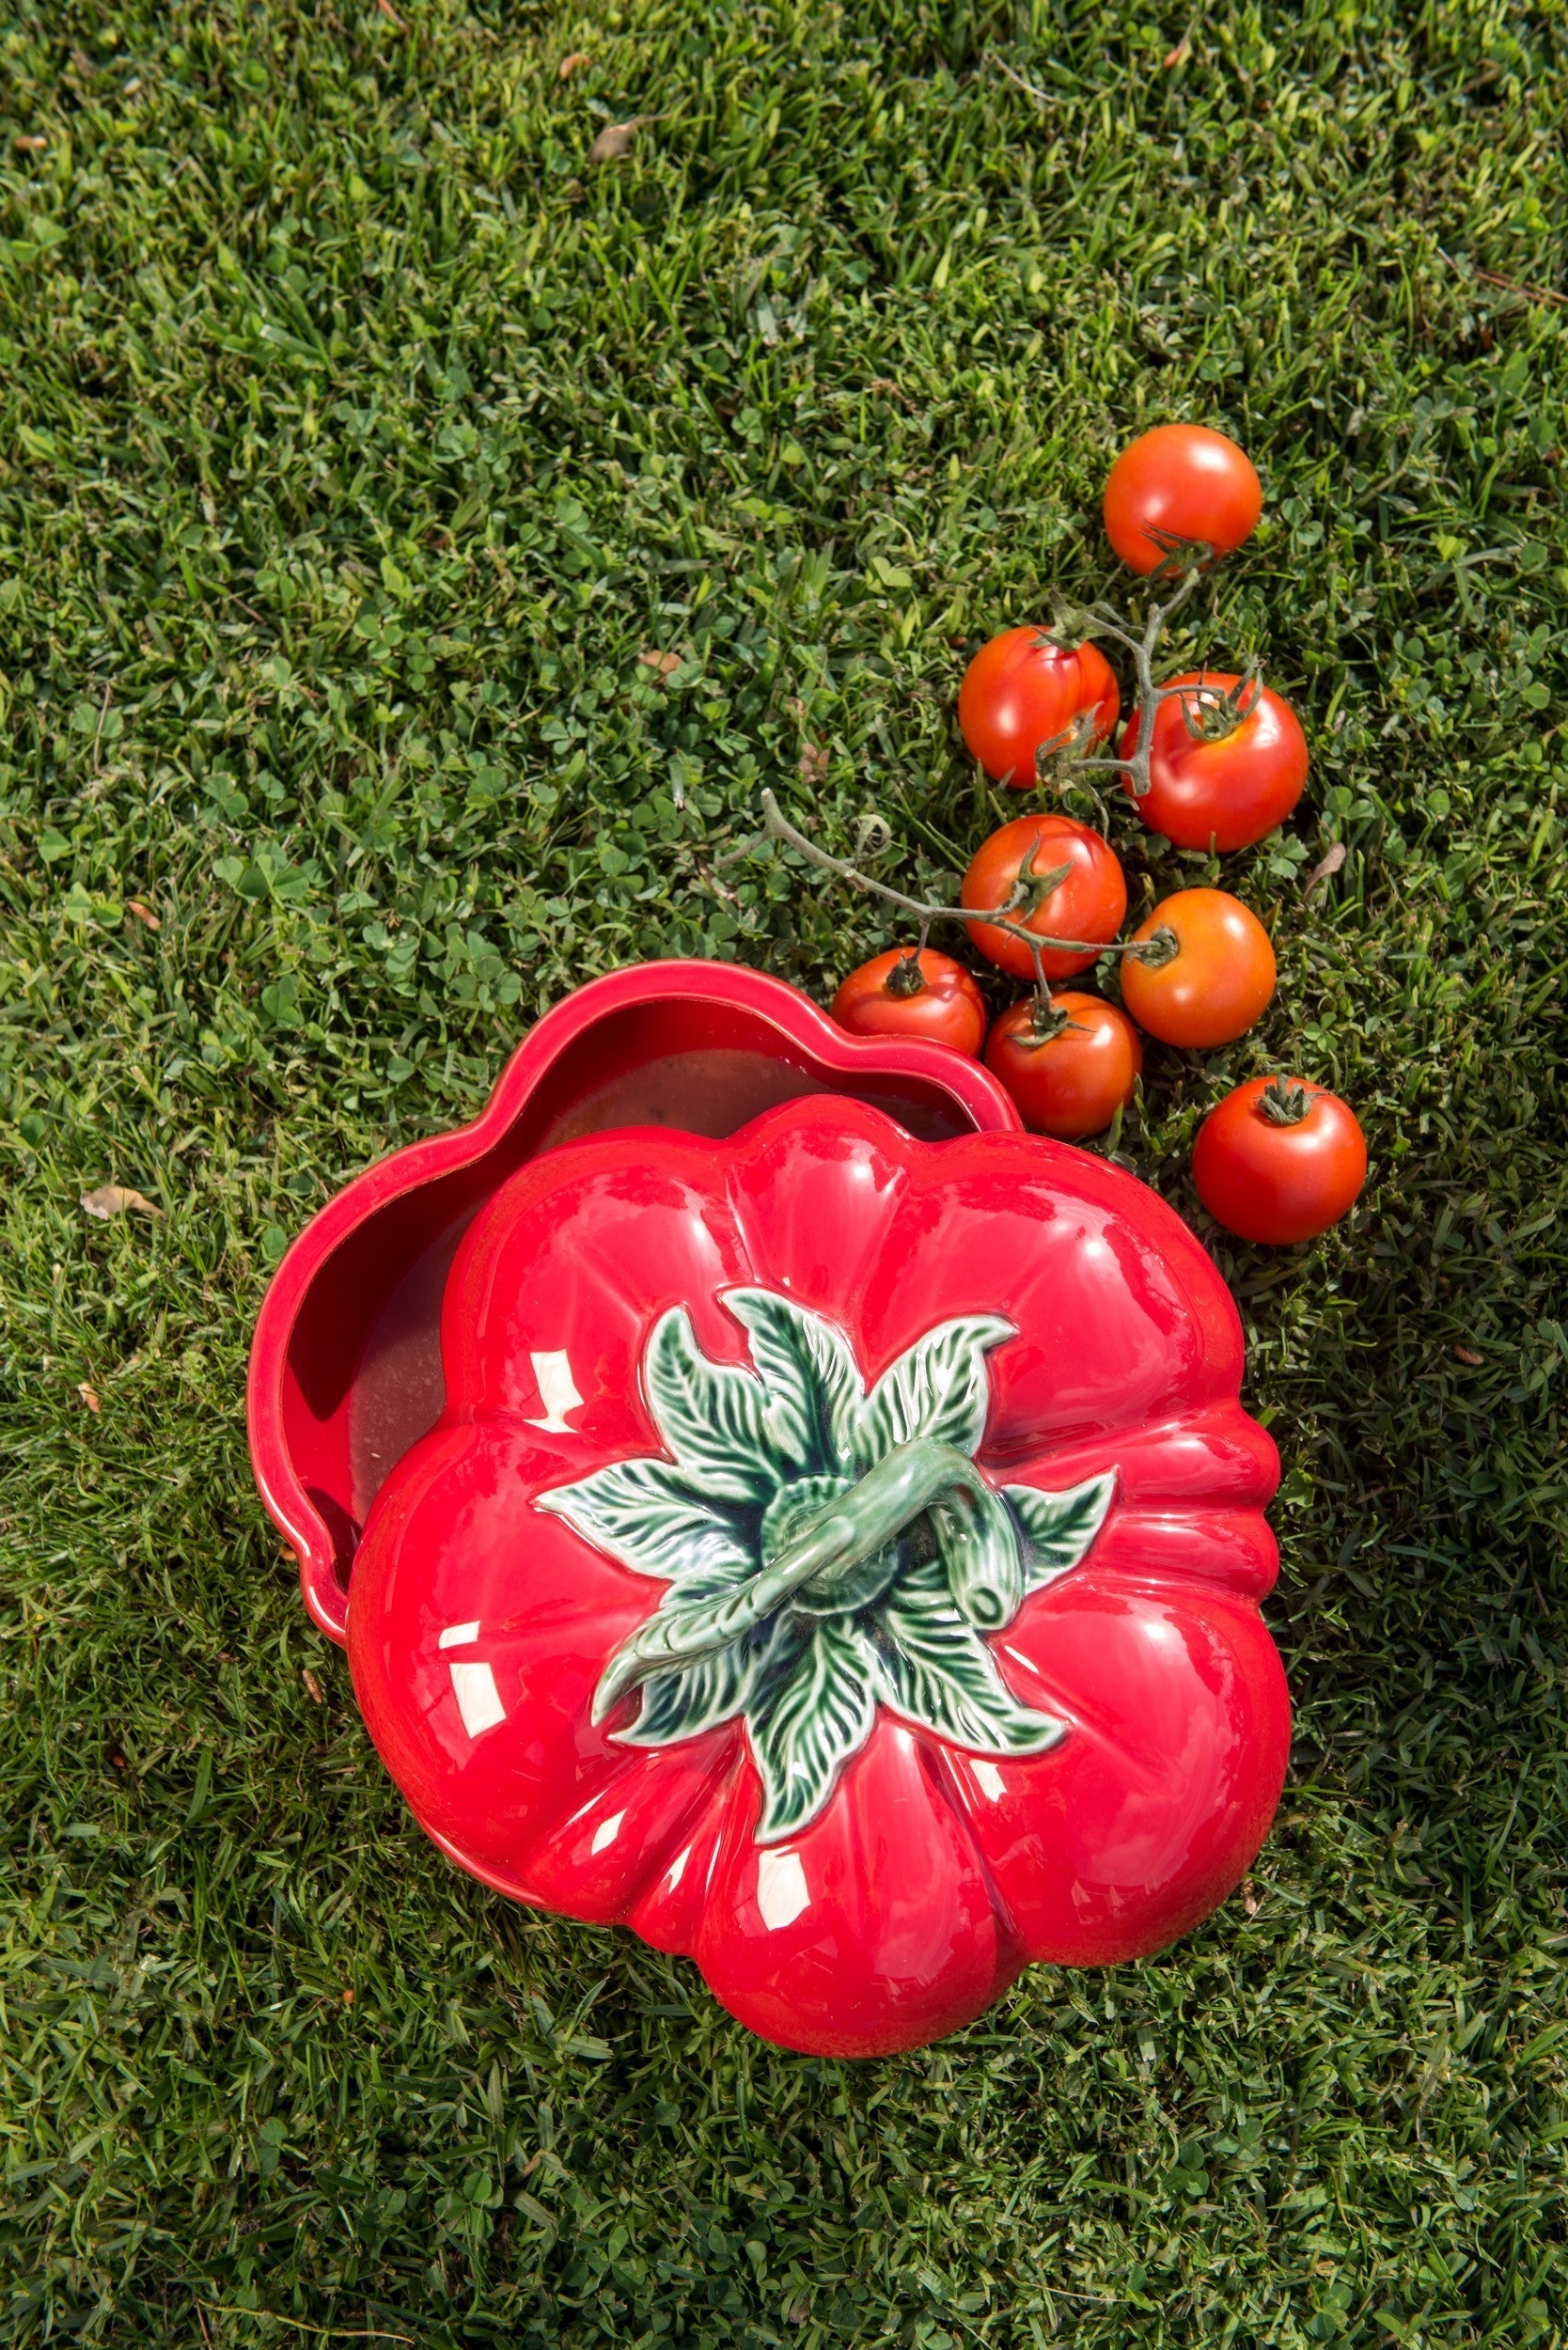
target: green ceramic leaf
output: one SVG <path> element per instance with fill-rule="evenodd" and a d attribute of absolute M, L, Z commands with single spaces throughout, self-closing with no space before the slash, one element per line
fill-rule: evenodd
<path fill-rule="evenodd" d="M 754 1289 L 729 1291 L 723 1301 L 748 1332 L 752 1356 L 767 1393 L 766 1419 L 777 1449 L 806 1473 L 832 1473 L 851 1453 L 855 1418 L 863 1402 L 863 1385 L 848 1339 L 840 1329 L 817 1313 L 776 1292 Z"/>
<path fill-rule="evenodd" d="M 673 1586 L 657 1607 L 611 1655 L 596 1685 L 592 1704 L 592 1720 L 600 1722 L 624 1694 L 663 1673 L 687 1668 L 732 1645 L 745 1642 L 779 1607 L 783 1596 L 765 1572 L 715 1589 L 706 1586 L 694 1592 Z"/>
<path fill-rule="evenodd" d="M 744 1708 L 749 1692 L 754 1660 L 751 1642 L 742 1640 L 679 1671 L 654 1676 L 641 1685 L 641 1707 L 635 1722 L 614 1734 L 619 1741 L 641 1747 L 662 1746 L 694 1736 L 729 1719 Z"/>
<path fill-rule="evenodd" d="M 535 1508 L 562 1517 L 588 1542 L 636 1573 L 682 1583 L 732 1580 L 755 1571 L 756 1549 L 742 1540 L 728 1517 L 709 1508 L 690 1491 L 680 1471 L 656 1458 L 641 1458 L 612 1464 L 577 1481 L 536 1496 Z"/>
<path fill-rule="evenodd" d="M 1037 1590 L 1083 1559 L 1103 1525 L 1115 1493 L 1116 1478 L 1114 1470 L 1058 1494 L 1015 1484 L 1004 1488 L 1005 1496 L 1019 1520 L 1026 1537 L 1026 1573 L 1028 1590 Z"/>
<path fill-rule="evenodd" d="M 844 1765 L 870 1737 L 880 1703 L 951 1744 L 986 1756 L 1039 1754 L 1064 1735 L 1066 1724 L 1014 1699 L 981 1635 L 1009 1623 L 1026 1594 L 1081 1559 L 1104 1521 L 1115 1486 L 1112 1473 L 1060 1495 L 1017 1485 L 999 1495 L 973 1466 L 990 1409 L 987 1353 L 1014 1333 L 1006 1318 L 982 1313 L 951 1319 L 917 1340 L 867 1396 L 849 1340 L 833 1323 L 776 1292 L 747 1287 L 725 1299 L 747 1335 L 754 1370 L 704 1357 L 683 1307 L 666 1312 L 650 1335 L 642 1366 L 646 1395 L 662 1440 L 674 1458 L 618 1462 L 535 1499 L 614 1559 L 667 1585 L 655 1607 L 607 1660 L 592 1698 L 596 1723 L 636 1692 L 636 1717 L 613 1734 L 631 1746 L 663 1747 L 744 1716 L 764 1795 L 757 1841 L 773 1843 L 807 1825 L 826 1805 Z"/>
<path fill-rule="evenodd" d="M 883 1459 L 894 1448 L 917 1435 L 933 1435 L 972 1455 L 982 1438 L 991 1400 L 985 1353 L 1015 1334 L 1013 1324 L 999 1315 L 957 1317 L 928 1331 L 886 1370 L 859 1414 L 857 1452 L 862 1468 Z"/>
<path fill-rule="evenodd" d="M 615 1734 L 619 1741 L 636 1746 L 664 1746 L 723 1724 L 743 1710 L 766 1703 L 775 1686 L 790 1672 L 809 1636 L 809 1628 L 786 1612 L 767 1625 L 682 1670 L 654 1676 L 642 1684 L 640 1712 L 635 1723 Z"/>
<path fill-rule="evenodd" d="M 748 1714 L 747 1728 L 763 1791 L 763 1807 L 755 1840 L 760 1843 L 775 1842 L 807 1825 L 825 1807 L 843 1766 L 868 1739 L 875 1718 L 875 1662 L 864 1636 L 852 1619 L 835 1617 L 817 1621 L 808 1648 L 766 1709 Z"/>
<path fill-rule="evenodd" d="M 745 1368 L 711 1362 L 698 1350 L 686 1309 L 674 1307 L 661 1318 L 649 1339 L 642 1367 L 649 1402 L 662 1439 L 688 1479 L 705 1496 L 716 1499 L 766 1505 L 779 1483 L 780 1464 L 764 1423 L 765 1392 L 760 1380 Z"/>
<path fill-rule="evenodd" d="M 901 1581 L 888 1594 L 878 1613 L 876 1649 L 885 1702 L 906 1718 L 963 1748 L 984 1755 L 1019 1756 L 1039 1753 L 1058 1743 L 1067 1725 L 1017 1700 L 1003 1682 L 983 1637 L 959 1614 L 937 1567 L 926 1567 Z"/>

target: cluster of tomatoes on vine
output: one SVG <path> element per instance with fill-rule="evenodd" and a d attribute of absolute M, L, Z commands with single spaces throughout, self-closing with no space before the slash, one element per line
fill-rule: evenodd
<path fill-rule="evenodd" d="M 843 980 L 833 1014 L 851 1032 L 924 1036 L 986 1060 L 1032 1130 L 1073 1142 L 1105 1132 L 1131 1101 L 1143 1064 L 1140 1032 L 1183 1048 L 1229 1044 L 1255 1025 L 1276 992 L 1276 958 L 1265 928 L 1237 897 L 1215 887 L 1184 888 L 1163 900 L 1123 942 L 1127 889 L 1120 859 L 1101 833 L 1061 812 L 1035 812 L 1000 826 L 970 861 L 956 908 L 926 905 L 827 857 L 770 811 L 770 828 L 822 864 L 896 904 L 918 929 L 917 942 L 875 957 Z M 1183 849 L 1230 853 L 1258 842 L 1294 810 L 1309 773 L 1307 739 L 1291 706 L 1257 678 L 1200 669 L 1156 683 L 1151 663 L 1163 627 L 1210 563 L 1241 546 L 1262 514 L 1262 484 L 1247 455 L 1219 431 L 1171 424 L 1143 434 L 1115 461 L 1103 495 L 1105 530 L 1119 556 L 1168 595 L 1137 635 L 1103 606 L 1091 606 L 1068 628 L 1011 627 L 977 652 L 960 686 L 957 716 L 966 746 L 994 782 L 1027 791 L 1057 764 L 1114 770 L 1149 827 Z M 1368 1163 L 1355 1113 L 1330 1091 L 1292 1076 L 1246 1082 L 1208 1114 L 1194 1147 L 1193 1180 L 1208 1212 L 1241 1238 L 1277 1244 L 1306 1240 L 1340 1219 L 1361 1190 Z M 962 919 L 976 950 L 1033 988 L 992 1023 L 973 975 L 924 943 L 933 922 Z M 1133 657 L 1138 701 L 1111 753 L 1121 713 L 1118 679 L 1093 636 L 1116 640 Z M 1120 955 L 1121 1005 L 1069 985 L 1107 953 Z"/>

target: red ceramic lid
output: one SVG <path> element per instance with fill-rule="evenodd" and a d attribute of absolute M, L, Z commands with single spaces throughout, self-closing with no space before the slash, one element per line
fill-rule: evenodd
<path fill-rule="evenodd" d="M 348 1641 L 355 1688 L 373 1738 L 423 1826 L 462 1866 L 517 1898 L 594 1922 L 624 1921 L 660 1949 L 691 1954 L 722 2002 L 757 2032 L 802 2051 L 865 2056 L 920 2045 L 980 2013 L 1030 1960 L 1102 1965 L 1151 1952 L 1190 1928 L 1234 1887 L 1260 1845 L 1280 1792 L 1290 1721 L 1281 1665 L 1257 1609 L 1276 1569 L 1263 1507 L 1278 1481 L 1273 1443 L 1240 1408 L 1241 1325 L 1223 1281 L 1182 1220 L 1133 1177 L 1074 1149 L 1002 1132 L 924 1144 L 868 1104 L 808 1095 L 718 1140 L 650 1128 L 599 1136 L 525 1164 L 481 1208 L 455 1256 L 442 1312 L 445 1411 L 379 1490 L 354 1563 Z"/>

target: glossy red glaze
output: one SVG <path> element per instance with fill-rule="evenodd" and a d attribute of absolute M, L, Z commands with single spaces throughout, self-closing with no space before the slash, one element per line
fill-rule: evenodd
<path fill-rule="evenodd" d="M 1273 1443 L 1241 1408 L 1242 1328 L 1223 1281 L 1180 1218 L 1135 1179 L 1084 1152 L 1001 1130 L 924 1144 L 874 1106 L 816 1097 L 773 1108 L 725 1141 L 638 1127 L 535 1157 L 495 1189 L 459 1246 L 441 1308 L 445 1409 L 373 1500 L 355 1566 L 348 1639 L 355 1688 L 373 1738 L 422 1825 L 461 1865 L 516 1898 L 597 1922 L 624 1921 L 659 1948 L 692 1954 L 723 2004 L 753 2029 L 793 2049 L 870 2056 L 921 2044 L 979 2014 L 1030 1960 L 1105 1965 L 1153 1951 L 1192 1927 L 1238 1882 L 1267 1831 L 1285 1769 L 1290 1717 L 1281 1667 L 1258 1608 L 1276 1569 L 1263 1511 L 1278 1476 Z M 1049 1749 L 999 1759 L 877 1704 L 824 1800 L 798 1829 L 762 1836 L 764 1792 L 749 1715 L 660 1746 L 632 1746 L 633 1700 L 591 1718 L 605 1664 L 656 1615 L 673 1586 L 630 1568 L 541 1501 L 628 1462 L 664 1461 L 649 1336 L 681 1308 L 710 1367 L 759 1362 L 730 1298 L 762 1290 L 841 1331 L 868 1386 L 955 1317 L 991 1316 L 973 1463 L 992 1492 L 1049 1496 L 1098 1480 L 1109 1499 L 1076 1561 L 1027 1594 L 985 1650 L 1009 1702 L 1064 1726 Z"/>
<path fill-rule="evenodd" d="M 267 1292 L 252 1345 L 247 1402 L 251 1459 L 264 1505 L 299 1559 L 305 1605 L 320 1628 L 340 1643 L 346 1638 L 349 1576 L 368 1506 L 395 1463 L 439 1418 L 445 1395 L 437 1324 L 444 1285 L 458 1242 L 479 1208 L 529 1158 L 604 1129 L 645 1122 L 713 1136 L 729 1135 L 769 1106 L 807 1093 L 839 1093 L 878 1104 L 912 1133 L 928 1138 L 1018 1125 L 1012 1104 L 989 1073 L 929 1041 L 849 1038 L 810 999 L 775 978 L 742 966 L 688 960 L 635 965 L 584 986 L 541 1019 L 508 1063 L 483 1113 L 470 1125 L 404 1148 L 360 1175 L 318 1214 L 290 1249 Z"/>

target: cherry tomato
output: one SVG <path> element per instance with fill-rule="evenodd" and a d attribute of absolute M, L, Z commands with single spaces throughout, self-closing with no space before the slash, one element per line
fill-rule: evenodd
<path fill-rule="evenodd" d="M 1277 962 L 1267 934 L 1256 916 L 1233 896 L 1216 889 L 1200 887 L 1180 891 L 1161 902 L 1133 934 L 1142 944 L 1168 931 L 1177 943 L 1174 955 L 1156 965 L 1125 954 L 1121 960 L 1121 993 L 1127 1010 L 1143 1029 L 1168 1043 L 1192 1047 L 1213 1046 L 1236 1039 L 1254 1024 L 1274 995 Z"/>
<path fill-rule="evenodd" d="M 1367 1174 L 1368 1155 L 1360 1123 L 1344 1102 L 1325 1089 L 1300 1080 L 1257 1078 L 1235 1088 L 1204 1120 L 1194 1149 L 1193 1176 L 1201 1200 L 1216 1220 L 1244 1239 L 1279 1246 L 1311 1238 L 1341 1219 L 1359 1194 Z"/>
<path fill-rule="evenodd" d="M 1170 424 L 1154 428 L 1131 444 L 1113 463 L 1104 494 L 1104 525 L 1117 554 L 1137 572 L 1148 574 L 1183 541 L 1204 541 L 1219 556 L 1234 551 L 1249 536 L 1260 517 L 1262 500 L 1258 474 L 1243 451 L 1224 434 L 1200 425 Z"/>
<path fill-rule="evenodd" d="M 1064 815 L 1044 813 L 1017 819 L 998 829 L 980 845 L 964 878 L 960 902 L 966 909 L 997 910 L 1006 903 L 1024 867 L 1037 879 L 1066 867 L 1062 880 L 1033 906 L 1022 902 L 1008 918 L 1043 936 L 1105 943 L 1115 937 L 1126 911 L 1126 886 L 1120 861 L 1100 834 Z M 991 924 L 977 922 L 968 925 L 972 943 L 988 959 L 1020 978 L 1034 977 L 1033 956 L 1026 944 Z M 1043 950 L 1041 960 L 1046 979 L 1067 978 L 1090 967 L 1097 958 L 1097 947 L 1086 951 Z"/>
<path fill-rule="evenodd" d="M 967 668 L 958 697 L 958 719 L 966 746 L 994 780 L 1026 791 L 1037 782 L 1036 753 L 1041 744 L 1065 734 L 1084 713 L 1093 713 L 1093 741 L 1104 741 L 1114 728 L 1120 711 L 1120 690 L 1109 665 L 1092 642 L 1064 649 L 1038 627 L 1016 627 L 996 636 L 977 653 Z"/>
<path fill-rule="evenodd" d="M 877 956 L 852 972 L 839 986 L 832 1006 L 832 1015 L 843 1028 L 859 1035 L 902 1035 L 937 1041 L 971 1057 L 978 1055 L 985 1033 L 987 1011 L 980 988 L 970 974 L 955 961 L 933 950 L 896 949 Z"/>
<path fill-rule="evenodd" d="M 1132 1096 L 1142 1063 L 1141 1042 L 1132 1024 L 1118 1008 L 1090 994 L 1067 991 L 1056 995 L 1046 1008 L 1032 996 L 1011 1006 L 992 1026 L 984 1053 L 985 1063 L 1007 1088 L 1029 1129 L 1070 1142 L 1102 1132 Z"/>
<path fill-rule="evenodd" d="M 1136 803 L 1144 823 L 1181 847 L 1231 852 L 1252 844 L 1283 821 L 1298 801 L 1309 771 L 1308 746 L 1301 726 L 1290 705 L 1271 689 L 1227 673 L 1191 672 L 1170 681 L 1172 686 L 1201 688 L 1158 704 L 1151 742 L 1151 790 Z M 1235 694 L 1231 726 L 1207 739 L 1189 733 L 1187 719 L 1199 727 L 1224 725 L 1221 698 Z M 1135 713 L 1121 739 L 1121 757 L 1129 759 L 1137 743 L 1139 714 Z"/>

